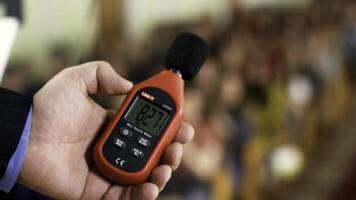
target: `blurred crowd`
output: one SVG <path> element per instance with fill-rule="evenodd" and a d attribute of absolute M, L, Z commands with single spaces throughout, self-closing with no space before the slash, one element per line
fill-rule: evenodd
<path fill-rule="evenodd" d="M 186 82 L 185 95 L 185 120 L 193 124 L 196 131 L 194 142 L 186 146 L 182 166 L 173 176 L 163 193 L 160 199 L 274 199 L 283 185 L 292 183 L 300 178 L 311 159 L 316 159 L 315 150 L 323 140 L 323 135 L 334 134 L 336 126 L 349 108 L 356 74 L 356 2 L 351 0 L 317 0 L 306 8 L 290 9 L 279 9 L 263 8 L 247 10 L 234 6 L 230 16 L 222 24 L 207 17 L 189 23 L 161 25 L 152 31 L 142 43 L 133 45 L 119 37 L 99 37 L 90 56 L 83 58 L 81 62 L 98 59 L 110 62 L 120 74 L 137 83 L 162 70 L 162 62 L 166 51 L 177 34 L 181 32 L 193 32 L 205 38 L 210 45 L 210 57 L 194 81 Z M 18 61 L 7 69 L 3 85 L 32 95 L 50 78 L 64 67 L 72 65 L 67 45 L 55 46 L 52 53 L 52 64 L 46 73 L 29 76 L 34 70 L 31 63 Z M 121 100 L 96 97 L 106 107 L 117 108 Z"/>

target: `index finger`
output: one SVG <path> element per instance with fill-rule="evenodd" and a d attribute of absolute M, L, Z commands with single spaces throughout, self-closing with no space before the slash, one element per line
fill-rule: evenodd
<path fill-rule="evenodd" d="M 193 126 L 185 122 L 183 122 L 174 139 L 173 142 L 177 142 L 183 144 L 190 142 L 193 138 L 195 133 Z"/>

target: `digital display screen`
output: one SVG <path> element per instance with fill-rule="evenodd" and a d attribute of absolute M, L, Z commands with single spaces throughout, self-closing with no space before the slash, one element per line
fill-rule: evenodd
<path fill-rule="evenodd" d="M 137 97 L 125 117 L 125 121 L 126 120 L 130 123 L 131 123 L 138 128 L 149 133 L 153 135 L 157 135 L 159 131 L 164 124 L 169 115 L 168 111 L 141 97 Z"/>

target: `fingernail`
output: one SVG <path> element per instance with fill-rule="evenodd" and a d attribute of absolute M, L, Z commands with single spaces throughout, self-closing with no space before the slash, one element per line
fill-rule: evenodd
<path fill-rule="evenodd" d="M 124 83 L 127 88 L 132 88 L 133 87 L 133 83 L 132 82 L 128 80 L 123 78 L 123 79 L 125 83 Z"/>

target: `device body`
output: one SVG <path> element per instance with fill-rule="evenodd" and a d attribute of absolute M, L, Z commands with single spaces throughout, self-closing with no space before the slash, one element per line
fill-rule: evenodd
<path fill-rule="evenodd" d="M 183 117 L 183 94 L 184 82 L 178 75 L 173 72 L 165 70 L 159 74 L 134 86 L 127 96 L 114 118 L 106 129 L 95 147 L 94 155 L 94 159 L 99 170 L 108 178 L 117 183 L 124 185 L 132 185 L 140 183 L 146 180 L 149 176 L 152 170 L 157 166 L 166 147 L 170 144 L 181 124 Z"/>

